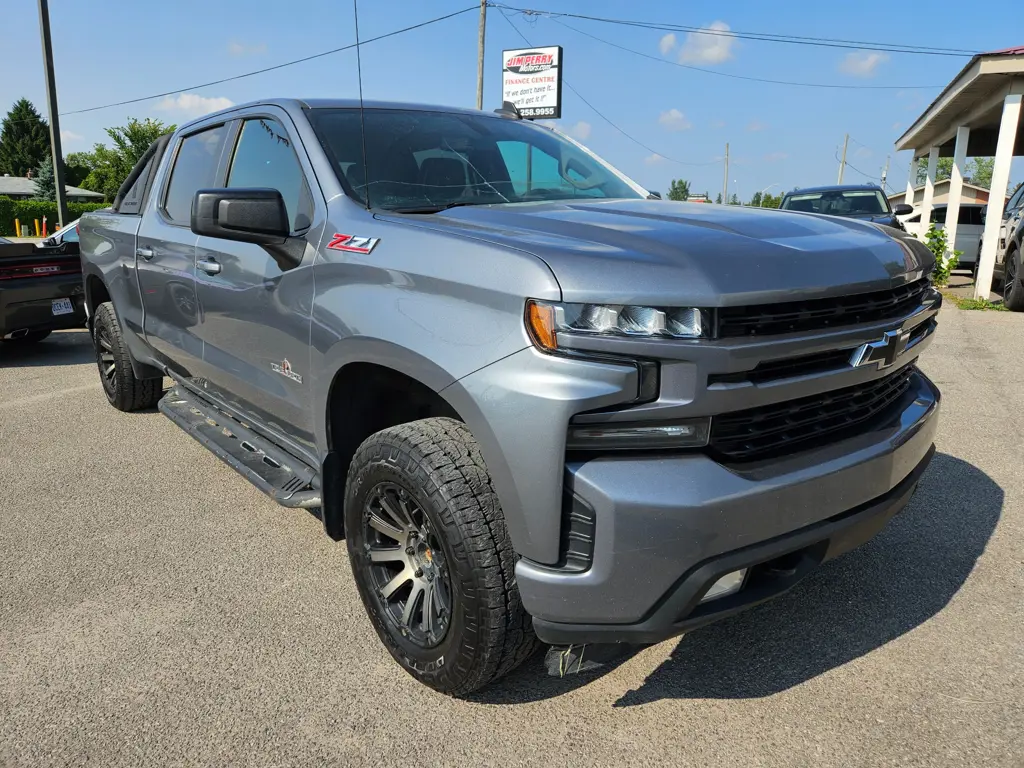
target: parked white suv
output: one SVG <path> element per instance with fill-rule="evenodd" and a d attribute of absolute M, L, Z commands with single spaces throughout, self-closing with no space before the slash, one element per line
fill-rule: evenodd
<path fill-rule="evenodd" d="M 984 227 L 984 213 L 986 206 L 982 204 L 962 204 L 960 208 L 956 233 L 956 241 L 951 250 L 962 251 L 959 261 L 959 268 L 975 268 L 980 251 L 980 242 Z M 947 204 L 934 206 L 932 213 L 931 220 L 938 230 L 944 229 L 947 215 Z M 911 226 L 912 231 L 916 231 L 922 215 L 918 212 L 906 219 L 905 223 Z"/>

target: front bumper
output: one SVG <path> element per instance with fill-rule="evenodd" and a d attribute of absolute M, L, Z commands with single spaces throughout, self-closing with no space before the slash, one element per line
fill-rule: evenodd
<path fill-rule="evenodd" d="M 566 486 L 594 510 L 594 543 L 591 567 L 580 573 L 521 559 L 515 569 L 520 591 L 540 639 L 553 644 L 596 642 L 653 643 L 737 612 L 787 590 L 819 564 L 868 540 L 905 506 L 933 454 L 939 393 L 923 374 L 916 372 L 898 410 L 887 420 L 854 437 L 769 464 L 727 467 L 701 455 L 607 457 L 567 466 Z M 753 569 L 739 593 L 701 604 L 703 594 L 720 576 L 744 567 Z"/>
<path fill-rule="evenodd" d="M 0 338 L 21 330 L 59 330 L 80 327 L 85 325 L 85 302 L 81 275 L 62 276 L 34 277 L 0 282 Z M 70 298 L 75 311 L 69 314 L 54 315 L 52 311 L 53 299 Z"/>

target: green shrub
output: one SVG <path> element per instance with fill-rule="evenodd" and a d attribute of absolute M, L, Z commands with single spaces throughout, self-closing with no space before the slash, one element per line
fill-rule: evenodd
<path fill-rule="evenodd" d="M 16 233 L 14 223 L 16 219 L 20 221 L 21 225 L 30 227 L 34 233 L 34 219 L 42 220 L 43 216 L 47 216 L 48 224 L 48 232 L 53 233 L 59 218 L 56 202 L 51 202 L 30 200 L 14 199 L 4 196 L 0 196 L 0 236 L 20 236 L 20 233 Z M 80 217 L 86 212 L 108 207 L 108 203 L 91 203 L 69 202 L 68 206 L 70 219 L 69 223 Z"/>
<path fill-rule="evenodd" d="M 926 244 L 935 256 L 935 264 L 932 275 L 934 284 L 938 286 L 944 286 L 948 284 L 950 274 L 957 264 L 962 253 L 961 251 L 949 251 L 945 230 L 938 230 L 932 222 L 925 237 Z"/>

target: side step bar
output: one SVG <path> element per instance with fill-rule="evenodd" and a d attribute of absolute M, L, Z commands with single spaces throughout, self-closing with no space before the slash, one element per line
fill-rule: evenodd
<path fill-rule="evenodd" d="M 280 505 L 292 508 L 315 508 L 321 506 L 321 492 L 312 486 L 317 474 L 315 470 L 258 435 L 198 396 L 179 386 L 174 386 L 159 400 L 158 407 L 162 413 Z"/>

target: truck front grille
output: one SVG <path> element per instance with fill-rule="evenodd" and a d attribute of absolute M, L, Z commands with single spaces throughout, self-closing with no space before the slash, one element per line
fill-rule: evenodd
<path fill-rule="evenodd" d="M 810 443 L 837 440 L 853 427 L 863 428 L 866 423 L 886 413 L 908 390 L 910 379 L 917 369 L 912 365 L 908 365 L 894 373 L 867 383 L 781 403 L 735 412 L 713 417 L 709 445 L 713 453 L 727 460 L 744 461 L 785 454 L 810 447 Z"/>
<path fill-rule="evenodd" d="M 717 334 L 719 338 L 754 336 L 821 330 L 861 323 L 881 321 L 904 316 L 920 304 L 931 283 L 927 277 L 917 281 L 882 291 L 821 299 L 741 307 L 721 308 L 717 310 Z"/>

